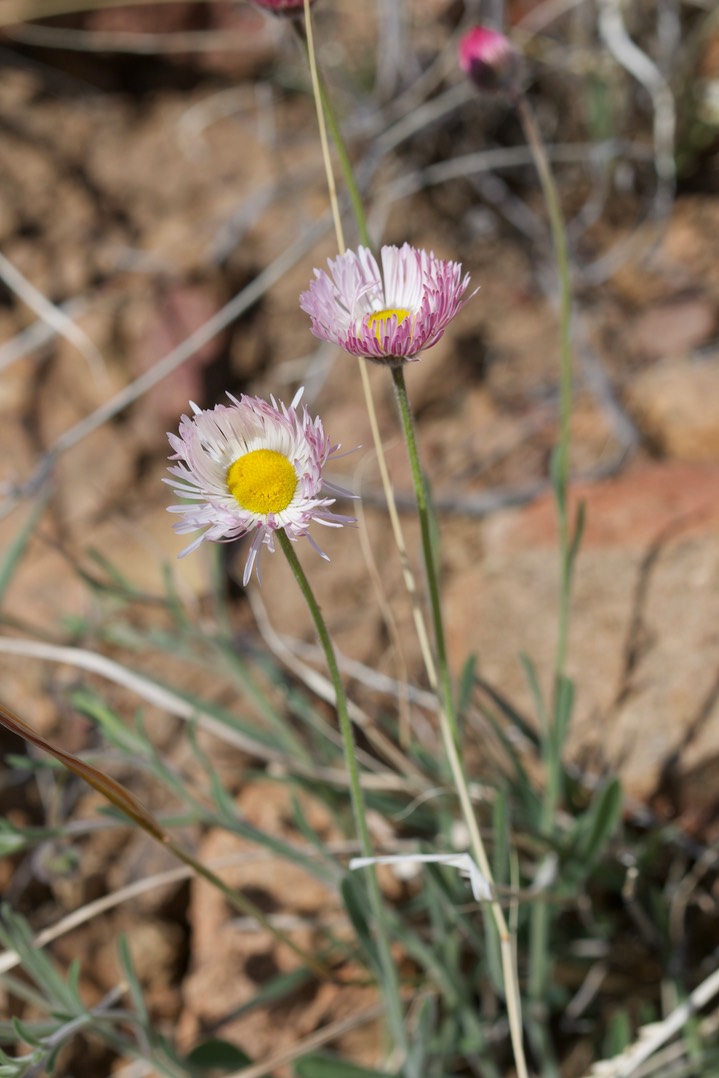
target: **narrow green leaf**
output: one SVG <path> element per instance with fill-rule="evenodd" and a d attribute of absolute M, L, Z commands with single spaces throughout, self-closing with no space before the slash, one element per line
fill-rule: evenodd
<path fill-rule="evenodd" d="M 493 832 L 495 843 L 493 858 L 493 872 L 494 880 L 499 884 L 507 883 L 508 876 L 509 854 L 508 831 L 508 804 L 506 792 L 501 788 L 496 789 L 496 795 L 492 813 L 493 817 Z"/>
<path fill-rule="evenodd" d="M 45 509 L 49 495 L 46 493 L 37 499 L 25 522 L 6 550 L 4 558 L 0 562 L 0 606 L 2 606 L 6 591 L 12 580 L 15 572 L 23 557 L 29 540 L 33 533 L 37 524 Z"/>
<path fill-rule="evenodd" d="M 359 941 L 363 948 L 375 974 L 380 976 L 382 968 L 376 945 L 366 915 L 369 904 L 366 892 L 356 873 L 348 873 L 340 883 L 340 892 L 344 905 Z"/>
<path fill-rule="evenodd" d="M 612 778 L 600 789 L 595 794 L 582 820 L 582 828 L 575 846 L 575 857 L 587 871 L 594 864 L 611 838 L 619 823 L 621 816 L 623 797 L 620 781 L 616 778 Z"/>
<path fill-rule="evenodd" d="M 148 756 L 148 741 L 126 724 L 98 693 L 86 686 L 73 692 L 70 697 L 71 704 L 79 712 L 89 718 L 99 726 L 105 736 L 113 745 L 134 756 Z"/>
<path fill-rule="evenodd" d="M 548 729 L 548 719 L 547 710 L 541 690 L 535 665 L 529 656 L 525 653 L 520 653 L 520 659 L 534 703 L 537 716 L 539 720 L 541 728 L 544 732 L 543 742 L 546 746 L 546 733 Z"/>
<path fill-rule="evenodd" d="M 568 554 L 570 574 L 571 573 L 582 541 L 586 520 L 586 502 L 580 501 L 577 508 Z"/>
<path fill-rule="evenodd" d="M 258 1009 L 281 1002 L 315 980 L 315 974 L 304 967 L 299 967 L 286 973 L 277 974 L 258 988 L 247 1002 L 237 1008 L 233 1013 L 236 1020 Z"/>
<path fill-rule="evenodd" d="M 551 752 L 556 761 L 561 761 L 574 707 L 574 682 L 565 676 L 561 676 L 557 679 Z"/>
<path fill-rule="evenodd" d="M 252 1065 L 253 1061 L 243 1050 L 227 1041 L 216 1038 L 212 1038 L 205 1041 L 195 1047 L 187 1056 L 185 1061 L 189 1068 L 203 1070 L 220 1069 L 229 1070 Z"/>
<path fill-rule="evenodd" d="M 364 1068 L 345 1061 L 338 1057 L 327 1054 L 310 1054 L 295 1062 L 295 1078 L 397 1078 L 387 1072 Z"/>
<path fill-rule="evenodd" d="M 106 573 L 108 580 L 104 581 L 92 580 L 94 586 L 114 593 L 118 590 L 121 595 L 129 598 L 138 597 L 142 595 L 133 581 L 128 578 L 123 571 L 110 560 L 98 549 L 94 547 L 89 547 L 86 552 L 89 559 Z"/>
<path fill-rule="evenodd" d="M 633 1040 L 632 1023 L 626 1010 L 620 1010 L 611 1016 L 603 1042 L 601 1058 L 611 1058 L 622 1054 Z"/>
<path fill-rule="evenodd" d="M 513 705 L 506 697 L 489 683 L 480 677 L 475 677 L 475 683 L 478 689 L 489 697 L 492 702 L 511 725 L 516 728 L 525 739 L 535 748 L 540 748 L 540 741 L 536 729 Z"/>
<path fill-rule="evenodd" d="M 119 959 L 138 1018 L 143 1025 L 147 1025 L 149 1021 L 149 1016 L 145 1002 L 143 992 L 133 964 L 128 940 L 126 936 L 122 935 L 117 939 L 117 947 Z"/>
<path fill-rule="evenodd" d="M 558 444 L 551 453 L 549 473 L 550 475 L 550 480 L 560 512 L 566 511 L 566 486 L 563 475 L 564 453 L 562 444 Z"/>
<path fill-rule="evenodd" d="M 477 654 L 470 654 L 464 663 L 459 680 L 458 697 L 458 714 L 461 718 L 465 713 L 470 703 L 475 681 L 476 674 Z"/>

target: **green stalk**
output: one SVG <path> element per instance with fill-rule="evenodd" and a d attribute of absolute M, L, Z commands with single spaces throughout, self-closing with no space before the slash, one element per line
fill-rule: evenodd
<path fill-rule="evenodd" d="M 518 93 L 515 103 L 540 181 L 548 214 L 558 273 L 560 305 L 560 421 L 559 438 L 553 461 L 552 476 L 558 521 L 560 564 L 558 607 L 558 632 L 554 671 L 554 692 L 551 726 L 543 731 L 544 755 L 547 771 L 540 825 L 543 834 L 551 835 L 556 808 L 560 799 L 563 745 L 566 734 L 569 687 L 565 673 L 569 629 L 571 585 L 575 543 L 570 533 L 567 499 L 569 479 L 570 425 L 572 405 L 571 294 L 570 266 L 567 237 L 558 194 L 538 127 L 526 96 Z M 550 1075 L 557 1074 L 544 1024 L 547 1011 L 546 992 L 552 965 L 550 950 L 550 904 L 538 901 L 531 907 L 528 993 L 537 1022 L 534 1032 Z"/>
<path fill-rule="evenodd" d="M 559 625 L 555 662 L 555 692 L 559 693 L 559 683 L 564 676 L 566 661 L 569 621 L 572 561 L 567 499 L 569 475 L 570 425 L 572 406 L 571 288 L 569 253 L 565 226 L 558 194 L 541 137 L 527 97 L 520 93 L 516 100 L 516 106 L 541 184 L 549 219 L 558 272 L 560 305 L 559 315 L 560 329 L 560 427 L 553 472 L 554 486 L 558 517 L 560 551 Z"/>
<path fill-rule="evenodd" d="M 362 199 L 355 177 L 344 139 L 322 77 L 318 74 L 318 83 L 321 103 L 327 125 L 333 142 L 359 234 L 360 243 L 368 248 L 372 246 Z"/>
<path fill-rule="evenodd" d="M 457 714 L 447 659 L 438 578 L 432 544 L 433 518 L 419 459 L 411 411 L 409 406 L 401 363 L 392 369 L 397 398 L 410 460 L 419 513 L 425 564 L 430 593 L 438 663 L 436 669 L 425 626 L 424 617 L 409 561 L 385 459 L 365 365 L 360 358 L 359 365 L 372 432 L 393 531 L 402 562 L 403 571 L 429 682 L 440 693 L 440 729 L 446 753 L 468 831 L 475 861 L 488 881 L 492 881 L 491 870 L 471 802 L 462 764 Z M 340 128 L 314 61 L 309 1 L 305 0 L 306 41 L 315 94 L 321 106 L 320 129 L 326 124 L 331 133 L 353 209 L 361 240 L 367 247 L 371 245 L 364 208 Z M 493 898 L 491 908 L 499 939 L 511 1040 L 518 1078 L 528 1078 L 522 1035 L 521 1001 L 511 937 L 499 902 Z M 328 155 L 326 165 L 331 196 L 335 188 Z M 335 208 L 339 249 L 345 249 Z"/>
<path fill-rule="evenodd" d="M 402 361 L 391 366 L 392 378 L 412 475 L 420 524 L 423 553 L 426 571 L 435 639 L 439 685 L 443 706 L 446 712 L 455 744 L 459 747 L 460 742 L 458 723 L 451 680 L 448 666 L 439 583 L 439 577 L 432 537 L 434 526 L 426 482 L 421 468 L 412 413 L 408 398 Z"/>
<path fill-rule="evenodd" d="M 311 23 L 296 21 L 295 28 L 307 54 L 308 63 L 313 80 L 313 89 L 317 94 L 326 126 L 333 142 L 359 234 L 360 242 L 367 247 L 372 247 L 362 198 L 356 180 L 343 135 L 323 79 L 318 67 L 314 61 L 314 56 L 308 36 L 311 32 Z M 338 243 L 341 254 L 344 243 Z"/>
<path fill-rule="evenodd" d="M 345 761 L 349 776 L 350 794 L 355 824 L 363 855 L 370 858 L 373 854 L 359 769 L 356 758 L 354 740 L 345 691 L 331 638 L 318 603 L 298 559 L 292 542 L 281 528 L 276 534 L 280 545 L 306 602 L 317 632 L 335 692 L 337 712 L 344 750 Z M 406 1057 L 407 1046 L 403 1012 L 397 974 L 391 953 L 386 913 L 375 872 L 370 870 L 367 874 L 370 901 L 377 930 L 378 949 L 382 966 L 382 979 L 388 1007 L 388 1019 L 397 1049 Z"/>
<path fill-rule="evenodd" d="M 436 523 L 420 461 L 412 412 L 408 398 L 402 360 L 391 366 L 392 378 L 410 464 L 420 524 L 423 554 L 430 598 L 437 656 L 437 668 L 441 707 L 439 711 L 440 729 L 453 780 L 459 799 L 463 817 L 469 832 L 471 849 L 476 863 L 489 884 L 493 884 L 492 872 L 473 808 L 462 761 L 458 719 L 447 656 L 439 582 L 439 575 L 432 538 Z M 521 1001 L 511 936 L 500 903 L 494 898 L 489 902 L 499 941 L 511 1041 L 518 1078 L 529 1078 L 523 1047 Z"/>
<path fill-rule="evenodd" d="M 316 62 L 309 0 L 305 0 L 305 23 L 297 26 L 298 33 L 306 49 L 317 113 L 320 138 L 339 253 L 344 253 L 345 247 L 334 176 L 327 138 L 327 128 L 331 134 L 349 195 L 361 241 L 370 249 L 371 243 L 364 207 L 342 132 Z M 437 686 L 437 677 L 423 611 L 410 565 L 406 544 L 388 469 L 366 364 L 359 356 L 357 362 L 378 466 L 393 534 L 400 559 L 405 586 L 409 597 L 420 649 L 430 685 L 434 690 Z"/>

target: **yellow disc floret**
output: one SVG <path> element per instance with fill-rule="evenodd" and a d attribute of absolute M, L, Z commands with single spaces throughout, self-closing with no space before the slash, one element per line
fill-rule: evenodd
<path fill-rule="evenodd" d="M 228 469 L 226 479 L 229 490 L 242 508 L 261 515 L 276 514 L 286 509 L 292 500 L 297 486 L 297 478 L 293 465 L 282 453 L 267 449 L 258 449 L 245 454 L 233 462 Z"/>
<path fill-rule="evenodd" d="M 381 344 L 381 335 L 385 328 L 386 324 L 393 316 L 396 317 L 398 326 L 402 324 L 409 316 L 410 310 L 399 308 L 393 309 L 385 309 L 374 313 L 369 316 L 367 322 L 367 326 L 370 330 L 374 329 L 377 341 Z"/>

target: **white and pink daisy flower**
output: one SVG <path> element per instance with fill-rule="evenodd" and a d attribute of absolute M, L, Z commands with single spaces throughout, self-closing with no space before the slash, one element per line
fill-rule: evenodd
<path fill-rule="evenodd" d="M 437 259 L 432 253 L 416 249 L 405 243 L 402 247 L 384 246 L 380 253 L 382 270 L 370 250 L 360 246 L 356 253 L 350 250 L 328 262 L 330 273 L 315 269 L 315 278 L 300 298 L 300 306 L 311 317 L 311 329 L 315 336 L 335 343 L 352 354 L 392 365 L 417 359 L 422 351 L 434 345 L 463 305 L 463 297 L 469 283 L 469 275 L 462 276 L 461 263 Z"/>
<path fill-rule="evenodd" d="M 229 542 L 251 534 L 252 540 L 242 580 L 247 585 L 263 543 L 273 553 L 275 532 L 282 528 L 291 541 L 306 536 L 323 558 L 327 557 L 307 533 L 312 522 L 336 527 L 354 523 L 354 518 L 328 512 L 336 498 L 322 496 L 323 488 L 342 495 L 348 493 L 322 479 L 323 468 L 339 446 L 331 446 L 319 417 L 312 419 L 305 408 L 298 408 L 303 389 L 298 390 L 289 408 L 280 402 L 242 395 L 238 399 L 227 393 L 232 405 L 219 405 L 204 411 L 191 402 L 193 417 L 181 416 L 179 435 L 167 433 L 174 454 L 169 459 L 181 462 L 168 469 L 175 478 L 163 480 L 188 502 L 168 507 L 168 511 L 183 515 L 174 527 L 178 535 L 205 529 L 179 556 L 185 556 L 206 541 Z"/>

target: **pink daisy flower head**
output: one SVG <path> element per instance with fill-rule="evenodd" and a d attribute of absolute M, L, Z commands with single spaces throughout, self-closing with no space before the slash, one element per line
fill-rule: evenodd
<path fill-rule="evenodd" d="M 273 13 L 283 15 L 297 15 L 302 13 L 304 9 L 304 0 L 253 0 L 256 6 Z M 311 5 L 315 0 L 310 0 Z"/>
<path fill-rule="evenodd" d="M 469 283 L 469 275 L 463 276 L 460 263 L 437 259 L 432 253 L 416 249 L 405 243 L 402 247 L 384 246 L 380 254 L 382 270 L 370 250 L 360 246 L 356 252 L 348 251 L 328 263 L 330 273 L 315 269 L 315 278 L 300 298 L 300 306 L 310 316 L 313 335 L 337 344 L 352 354 L 391 365 L 418 359 L 420 353 L 435 344 L 463 305 L 463 297 Z"/>
<path fill-rule="evenodd" d="M 354 523 L 354 518 L 337 515 L 329 511 L 336 498 L 323 496 L 323 488 L 339 494 L 348 494 L 323 480 L 322 469 L 339 446 L 331 446 L 319 418 L 311 418 L 306 409 L 298 407 L 303 390 L 299 389 L 289 408 L 271 397 L 269 402 L 257 397 L 227 395 L 232 403 L 203 410 L 191 402 L 193 417 L 182 415 L 178 435 L 167 433 L 173 453 L 170 459 L 179 462 L 168 469 L 173 477 L 165 480 L 186 502 L 168 507 L 168 511 L 182 515 L 174 527 L 178 535 L 205 529 L 181 553 L 181 557 L 195 550 L 205 541 L 229 542 L 251 534 L 252 540 L 243 576 L 243 585 L 247 585 L 263 543 L 273 553 L 275 532 L 282 528 L 292 541 L 307 536 L 324 559 L 328 558 L 307 534 L 313 522 L 333 527 Z"/>
<path fill-rule="evenodd" d="M 500 32 L 484 26 L 476 26 L 468 31 L 461 39 L 458 50 L 460 66 L 478 88 L 487 91 L 504 91 L 516 94 L 521 89 L 522 71 L 522 57 L 515 47 L 505 35 Z"/>

